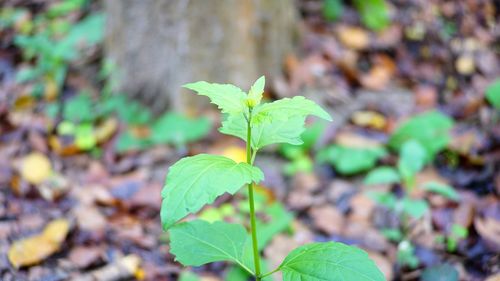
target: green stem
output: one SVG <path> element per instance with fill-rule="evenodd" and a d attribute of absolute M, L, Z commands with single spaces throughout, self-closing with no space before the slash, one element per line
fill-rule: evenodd
<path fill-rule="evenodd" d="M 248 196 L 250 212 L 251 231 L 254 260 L 255 269 L 256 281 L 260 281 L 261 279 L 260 274 L 261 276 L 260 269 L 260 257 L 258 247 L 255 212 L 254 199 L 254 186 L 253 182 L 248 185 Z M 251 142 L 251 125 L 252 111 L 250 107 L 249 114 L 247 124 L 247 141 L 246 145 L 247 157 L 247 163 L 252 165 L 253 161 L 254 155 L 252 155 Z"/>
<path fill-rule="evenodd" d="M 263 278 L 273 274 L 279 271 L 280 269 L 279 267 L 270 272 L 266 273 L 262 275 L 261 274 L 261 278 Z"/>

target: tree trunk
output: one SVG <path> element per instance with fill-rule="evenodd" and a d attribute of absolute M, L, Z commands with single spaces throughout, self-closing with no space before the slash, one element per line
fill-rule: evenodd
<path fill-rule="evenodd" d="M 108 15 L 106 49 L 107 55 L 116 66 L 119 86 L 120 90 L 150 106 L 153 111 L 160 112 L 169 107 L 179 111 L 198 110 L 201 104 L 190 95 L 183 95 L 184 91 L 179 87 L 184 83 L 202 80 L 223 83 L 233 83 L 246 89 L 260 75 L 274 76 L 280 72 L 284 56 L 292 52 L 293 41 L 296 34 L 296 13 L 293 0 L 106 0 L 104 5 Z"/>

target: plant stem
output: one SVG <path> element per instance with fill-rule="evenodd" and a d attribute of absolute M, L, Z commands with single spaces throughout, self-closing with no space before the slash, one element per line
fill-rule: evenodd
<path fill-rule="evenodd" d="M 258 247 L 257 235 L 256 224 L 255 212 L 254 201 L 254 186 L 253 182 L 248 185 L 248 196 L 250 212 L 251 231 L 254 260 L 255 272 L 256 281 L 261 281 L 260 274 L 261 276 L 260 269 L 260 257 Z M 252 155 L 251 142 L 251 126 L 252 110 L 250 107 L 249 114 L 247 124 L 247 141 L 246 145 L 247 159 L 247 163 L 251 165 L 253 161 L 254 155 Z"/>
<path fill-rule="evenodd" d="M 277 268 L 272 271 L 261 275 L 261 278 L 263 278 L 273 274 L 279 271 L 280 269 L 279 267 Z"/>

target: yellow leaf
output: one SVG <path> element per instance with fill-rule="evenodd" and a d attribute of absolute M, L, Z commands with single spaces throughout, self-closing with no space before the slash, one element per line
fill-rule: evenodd
<path fill-rule="evenodd" d="M 353 123 L 359 126 L 368 127 L 369 127 L 380 130 L 384 129 L 387 124 L 385 117 L 381 114 L 373 111 L 358 111 L 353 114 L 352 119 Z"/>
<path fill-rule="evenodd" d="M 32 184 L 39 184 L 48 178 L 49 178 L 52 173 L 52 167 L 50 162 L 48 158 L 43 154 L 37 152 L 33 152 L 26 156 L 22 159 L 21 175 L 25 180 Z"/>
<path fill-rule="evenodd" d="M 65 219 L 58 219 L 49 223 L 45 228 L 42 233 L 37 235 L 16 241 L 10 246 L 8 253 L 8 258 L 12 265 L 17 268 L 36 264 L 50 256 L 59 250 L 61 245 L 64 241 L 69 231 L 69 222 Z"/>
<path fill-rule="evenodd" d="M 42 235 L 46 240 L 51 242 L 55 244 L 62 244 L 64 241 L 69 231 L 70 227 L 69 221 L 65 219 L 56 219 L 51 222 L 47 225 L 42 233 Z"/>
<path fill-rule="evenodd" d="M 238 163 L 244 162 L 245 164 L 246 162 L 246 150 L 243 148 L 236 146 L 230 146 L 223 151 L 222 155 L 227 157 L 233 160 Z"/>
<path fill-rule="evenodd" d="M 45 99 L 48 101 L 52 101 L 56 99 L 59 91 L 58 86 L 54 79 L 47 79 L 45 83 L 44 94 Z"/>
<path fill-rule="evenodd" d="M 354 50 L 361 50 L 365 49 L 369 46 L 370 40 L 368 32 L 362 28 L 350 26 L 343 26 L 338 29 L 337 35 L 341 43 L 345 46 Z"/>

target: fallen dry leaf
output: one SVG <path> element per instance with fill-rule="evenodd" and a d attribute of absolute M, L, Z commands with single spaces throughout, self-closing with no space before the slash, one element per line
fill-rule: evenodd
<path fill-rule="evenodd" d="M 492 217 L 487 217 L 483 218 L 477 217 L 474 221 L 474 225 L 477 231 L 481 236 L 491 247 L 497 251 L 500 251 L 500 222 Z"/>
<path fill-rule="evenodd" d="M 379 55 L 374 60 L 374 64 L 371 68 L 368 73 L 361 75 L 360 80 L 361 84 L 365 87 L 369 89 L 376 90 L 383 90 L 389 83 L 393 77 L 396 69 L 396 65 L 390 57 Z"/>
<path fill-rule="evenodd" d="M 75 281 L 105 281 L 118 280 L 129 279 L 135 277 L 136 280 L 140 280 L 144 279 L 145 274 L 140 265 L 142 261 L 140 257 L 132 254 L 124 257 L 120 258 L 114 262 L 103 267 L 93 271 L 87 274 L 73 279 Z"/>
<path fill-rule="evenodd" d="M 106 219 L 95 206 L 87 205 L 78 205 L 74 210 L 74 214 L 76 218 L 77 223 L 80 229 L 86 230 L 94 232 L 102 232 L 107 225 Z"/>
<path fill-rule="evenodd" d="M 393 268 L 392 264 L 388 259 L 388 258 L 376 252 L 371 251 L 367 251 L 369 256 L 375 263 L 380 270 L 384 275 L 386 280 L 393 280 Z"/>
<path fill-rule="evenodd" d="M 103 253 L 103 248 L 96 246 L 77 246 L 71 250 L 69 256 L 69 260 L 79 268 L 86 268 L 98 261 Z"/>
<path fill-rule="evenodd" d="M 310 209 L 309 213 L 313 220 L 315 226 L 320 230 L 330 235 L 336 234 L 340 234 L 343 228 L 345 223 L 343 215 L 339 210 L 332 206 L 324 205 L 326 206 L 314 207 Z"/>
<path fill-rule="evenodd" d="M 56 219 L 49 223 L 45 228 L 42 233 L 37 235 L 16 241 L 10 246 L 8 253 L 8 258 L 12 265 L 16 268 L 33 265 L 38 263 L 50 256 L 59 250 L 61 245 L 64 241 L 70 229 L 70 224 L 68 220 L 64 219 Z"/>
<path fill-rule="evenodd" d="M 366 127 L 375 128 L 373 129 L 381 130 L 385 128 L 387 124 L 386 118 L 381 114 L 377 112 L 371 111 L 356 111 L 351 117 L 351 119 L 353 123 L 359 126 Z"/>
<path fill-rule="evenodd" d="M 469 75 L 475 72 L 475 63 L 473 57 L 470 55 L 462 55 L 456 60 L 455 65 L 455 67 L 458 72 L 463 75 Z"/>
<path fill-rule="evenodd" d="M 30 183 L 36 185 L 41 183 L 48 178 L 49 178 L 52 173 L 52 166 L 48 158 L 43 154 L 37 152 L 33 152 L 26 156 L 22 160 L 21 169 L 20 173 L 23 178 Z"/>
<path fill-rule="evenodd" d="M 367 31 L 359 27 L 345 26 L 338 29 L 337 35 L 341 43 L 345 46 L 352 49 L 357 50 L 361 50 L 365 49 L 369 46 L 370 40 L 369 36 Z"/>

